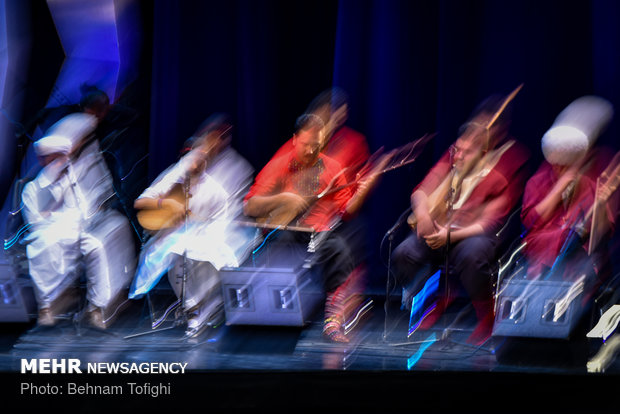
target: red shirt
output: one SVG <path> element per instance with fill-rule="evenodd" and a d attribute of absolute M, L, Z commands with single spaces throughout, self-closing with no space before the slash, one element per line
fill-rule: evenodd
<path fill-rule="evenodd" d="M 356 178 L 357 173 L 370 157 L 370 151 L 365 136 L 351 128 L 346 126 L 342 126 L 334 133 L 323 150 L 321 152 L 339 163 L 344 169 L 346 166 L 345 177 L 348 182 L 353 182 Z M 293 149 L 292 140 L 291 138 L 275 153 L 274 158 L 278 157 L 289 152 Z"/>
<path fill-rule="evenodd" d="M 523 205 L 521 215 L 522 222 L 528 231 L 525 238 L 527 244 L 524 251 L 529 263 L 528 274 L 532 276 L 538 276 L 546 267 L 551 268 L 568 236 L 572 226 L 585 216 L 593 204 L 595 195 L 595 184 L 588 176 L 583 175 L 577 184 L 570 202 L 567 206 L 560 204 L 554 211 L 548 220 L 543 221 L 540 215 L 536 212 L 535 208 L 548 194 L 558 179 L 550 164 L 545 161 L 541 165 L 538 170 L 528 181 L 523 198 Z"/>
<path fill-rule="evenodd" d="M 255 196 L 270 196 L 285 192 L 289 192 L 304 196 L 316 195 L 322 192 L 338 174 L 342 169 L 338 162 L 321 153 L 313 166 L 305 167 L 297 162 L 294 151 L 285 153 L 279 152 L 267 164 L 257 176 L 254 183 L 245 197 L 244 202 Z M 350 187 L 346 187 L 325 196 L 314 202 L 307 213 L 297 225 L 314 228 L 316 232 L 329 230 L 329 225 L 334 218 L 341 214 L 351 196 Z M 344 174 L 340 174 L 335 180 L 331 188 L 336 188 L 347 184 Z"/>

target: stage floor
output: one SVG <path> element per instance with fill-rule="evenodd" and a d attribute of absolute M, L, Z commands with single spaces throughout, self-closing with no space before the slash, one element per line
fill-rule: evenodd
<path fill-rule="evenodd" d="M 5 372 L 19 370 L 21 358 L 76 358 L 91 362 L 187 361 L 187 370 L 359 370 L 513 372 L 580 374 L 587 372 L 585 362 L 593 356 L 601 344 L 600 340 L 581 338 L 565 339 L 522 339 L 493 337 L 480 347 L 465 343 L 475 324 L 474 312 L 461 302 L 453 305 L 432 329 L 408 334 L 409 315 L 399 308 L 398 300 L 391 300 L 386 309 L 384 298 L 376 296 L 367 298 L 368 310 L 348 334 L 351 342 L 344 344 L 330 342 L 322 336 L 322 316 L 319 311 L 305 327 L 227 325 L 223 323 L 207 329 L 196 338 L 185 339 L 183 326 L 176 324 L 174 312 L 170 312 L 157 328 L 152 329 L 152 321 L 158 317 L 166 306 L 162 305 L 157 313 L 151 314 L 145 300 L 132 301 L 108 330 L 93 328 L 86 321 L 76 322 L 69 314 L 54 327 L 41 327 L 34 324 L 3 324 L 3 351 L 0 357 L 0 369 Z M 606 373 L 620 373 L 620 362 L 615 361 L 607 368 Z"/>
<path fill-rule="evenodd" d="M 350 342 L 346 344 L 331 343 L 322 336 L 322 316 L 319 311 L 306 327 L 264 326 L 230 326 L 223 324 L 210 328 L 194 339 L 184 339 L 184 327 L 175 324 L 173 311 L 155 331 L 151 327 L 151 314 L 145 300 L 133 301 L 108 330 L 102 331 L 67 318 L 49 329 L 31 324 L 2 324 L 0 370 L 17 387 L 24 379 L 24 374 L 19 374 L 21 360 L 37 358 L 78 358 L 83 364 L 98 362 L 180 362 L 187 363 L 186 375 L 172 379 L 172 384 L 179 381 L 177 394 L 196 396 L 205 391 L 215 406 L 233 408 L 239 406 L 271 406 L 269 395 L 283 402 L 305 396 L 310 406 L 322 406 L 321 397 L 325 401 L 334 399 L 331 390 L 339 388 L 337 402 L 331 406 L 356 406 L 389 408 L 390 402 L 408 405 L 409 398 L 402 395 L 403 389 L 416 398 L 419 404 L 449 406 L 443 395 L 461 396 L 462 404 L 475 403 L 474 396 L 481 391 L 488 398 L 515 398 L 514 404 L 522 403 L 521 389 L 551 397 L 555 393 L 596 391 L 599 407 L 603 407 L 600 394 L 619 385 L 620 363 L 616 360 L 611 362 L 604 373 L 587 373 L 586 363 L 601 348 L 602 342 L 583 337 L 569 340 L 492 338 L 479 348 L 465 343 L 475 324 L 474 313 L 458 303 L 450 308 L 433 329 L 408 335 L 408 314 L 399 309 L 398 300 L 390 300 L 387 307 L 383 298 L 379 295 L 367 299 L 369 310 L 349 334 Z M 555 402 L 552 407 L 575 408 L 575 401 Z M 27 375 L 30 380 L 41 381 L 36 375 Z M 159 380 L 150 375 L 149 382 Z"/>

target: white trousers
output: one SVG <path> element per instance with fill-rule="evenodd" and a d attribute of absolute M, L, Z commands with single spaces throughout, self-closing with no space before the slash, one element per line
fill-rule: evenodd
<path fill-rule="evenodd" d="M 57 222 L 36 230 L 32 243 L 27 247 L 28 251 L 30 274 L 32 278 L 40 307 L 49 306 L 66 288 L 74 283 L 83 273 L 87 283 L 87 299 L 90 305 L 106 309 L 123 289 L 127 288 L 135 271 L 135 251 L 128 220 L 114 209 L 98 213 L 97 219 L 86 228 L 76 233 L 67 228 L 61 228 Z"/>
<path fill-rule="evenodd" d="M 183 257 L 176 255 L 173 266 L 168 273 L 169 282 L 178 298 L 184 299 L 185 306 L 185 310 L 191 310 L 199 307 L 201 315 L 207 317 L 217 309 L 223 302 L 219 272 L 210 262 L 198 261 L 187 259 L 185 281 L 184 298 L 183 291 L 184 268 Z"/>

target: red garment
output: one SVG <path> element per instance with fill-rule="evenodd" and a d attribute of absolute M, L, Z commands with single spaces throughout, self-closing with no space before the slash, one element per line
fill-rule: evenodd
<path fill-rule="evenodd" d="M 344 167 L 348 168 L 345 174 L 348 182 L 355 180 L 357 173 L 366 162 L 370 156 L 369 148 L 364 135 L 346 126 L 343 126 L 335 132 L 322 152 L 340 163 Z"/>
<path fill-rule="evenodd" d="M 457 227 L 464 227 L 479 223 L 486 233 L 495 232 L 501 228 L 506 218 L 514 208 L 521 196 L 526 174 L 524 167 L 528 157 L 528 151 L 516 141 L 502 156 L 493 169 L 480 181 L 460 208 L 454 210 L 451 223 Z M 447 151 L 433 168 L 429 172 L 422 182 L 413 191 L 421 190 L 429 196 L 441 184 L 451 171 L 449 150 Z"/>
<path fill-rule="evenodd" d="M 278 152 L 279 156 L 272 158 L 257 176 L 254 183 L 245 197 L 244 202 L 255 196 L 270 196 L 285 192 L 289 192 L 304 196 L 316 195 L 322 192 L 342 169 L 338 162 L 323 154 L 319 154 L 318 160 L 313 166 L 303 167 L 297 161 L 293 150 L 286 153 Z M 344 187 L 338 191 L 323 197 L 314 203 L 299 225 L 313 228 L 317 231 L 324 231 L 329 230 L 329 226 L 333 218 L 341 214 L 351 196 L 349 187 Z M 348 184 L 342 173 L 334 181 L 332 188 L 336 188 Z"/>
<path fill-rule="evenodd" d="M 328 143 L 321 152 L 339 163 L 344 169 L 346 166 L 345 177 L 348 183 L 355 180 L 357 173 L 370 157 L 370 151 L 365 136 L 351 128 L 344 125 L 333 134 Z M 278 157 L 289 152 L 293 149 L 292 137 L 275 153 L 274 158 Z"/>
<path fill-rule="evenodd" d="M 524 251 L 529 263 L 528 274 L 533 277 L 537 277 L 546 267 L 551 269 L 572 227 L 585 216 L 593 204 L 595 195 L 595 184 L 587 175 L 582 176 L 575 188 L 571 201 L 566 208 L 562 203 L 556 209 L 547 221 L 543 221 L 540 215 L 536 212 L 535 207 L 546 197 L 557 181 L 556 175 L 551 165 L 545 161 L 527 183 L 523 199 L 523 205 L 521 215 L 522 222 L 527 230 L 525 240 L 527 244 Z M 583 247 L 587 250 L 587 242 Z"/>

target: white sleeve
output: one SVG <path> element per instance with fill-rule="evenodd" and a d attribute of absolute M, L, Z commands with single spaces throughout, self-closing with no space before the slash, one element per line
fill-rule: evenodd
<path fill-rule="evenodd" d="M 36 184 L 31 181 L 26 184 L 23 190 L 21 195 L 23 206 L 22 214 L 24 215 L 24 219 L 29 223 L 35 223 L 43 220 L 44 218 L 41 214 L 39 205 L 38 201 Z"/>
<path fill-rule="evenodd" d="M 159 175 L 148 188 L 146 188 L 138 198 L 152 198 L 156 199 L 165 197 L 175 184 L 180 183 L 182 178 L 178 164 L 169 167 L 161 173 Z"/>

